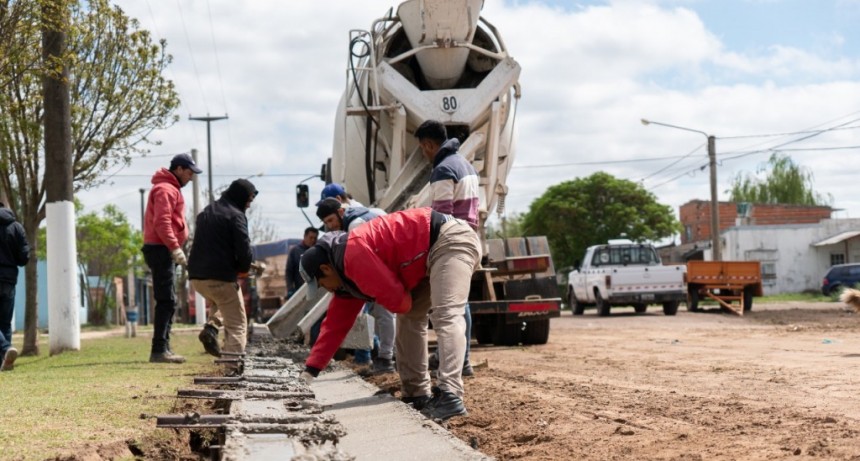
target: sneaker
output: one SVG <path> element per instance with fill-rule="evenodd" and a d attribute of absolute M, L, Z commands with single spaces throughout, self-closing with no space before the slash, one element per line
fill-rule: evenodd
<path fill-rule="evenodd" d="M 211 325 L 205 325 L 198 336 L 198 337 L 204 348 L 207 353 L 216 357 L 220 357 L 221 355 L 220 347 L 218 341 L 218 329 Z"/>
<path fill-rule="evenodd" d="M 402 397 L 401 401 L 411 406 L 416 410 L 421 411 L 433 398 L 429 395 L 424 396 L 410 397 Z"/>
<path fill-rule="evenodd" d="M 465 377 L 469 377 L 474 376 L 474 372 L 473 368 L 469 362 L 466 362 L 463 367 L 462 372 L 462 376 Z"/>
<path fill-rule="evenodd" d="M 381 374 L 393 373 L 396 371 L 395 369 L 393 360 L 389 359 L 381 358 L 377 357 L 373 362 L 371 372 L 376 375 Z"/>
<path fill-rule="evenodd" d="M 4 355 L 2 365 L 0 365 L 0 371 L 10 371 L 14 369 L 14 363 L 18 356 L 18 352 L 16 348 L 10 347 Z"/>
<path fill-rule="evenodd" d="M 444 390 L 432 398 L 420 412 L 430 419 L 443 421 L 456 416 L 466 416 L 468 413 L 461 398 L 450 392 Z"/>
<path fill-rule="evenodd" d="M 435 353 L 434 353 L 429 356 L 428 361 L 428 370 L 432 371 L 434 370 L 438 370 L 439 364 L 439 359 L 437 354 Z"/>
<path fill-rule="evenodd" d="M 150 363 L 183 363 L 187 360 L 182 356 L 174 354 L 169 354 L 166 352 L 161 353 L 151 353 L 149 360 Z"/>

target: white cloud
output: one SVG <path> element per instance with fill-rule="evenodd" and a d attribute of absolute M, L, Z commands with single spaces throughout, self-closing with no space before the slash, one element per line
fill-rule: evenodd
<path fill-rule="evenodd" d="M 697 129 L 720 136 L 796 131 L 860 111 L 860 58 L 851 55 L 819 56 L 777 43 L 750 54 L 728 48 L 690 8 L 629 1 L 564 10 L 534 3 L 487 1 L 483 15 L 500 30 L 510 51 L 522 66 L 523 97 L 518 108 L 518 153 L 515 165 L 601 162 L 684 155 L 706 140 L 702 135 L 656 126 L 643 127 L 638 121 L 642 117 Z M 349 29 L 366 29 L 394 3 L 386 1 L 272 2 L 182 1 L 183 16 L 194 54 L 195 72 L 175 2 L 117 1 L 147 27 L 166 37 L 175 60 L 168 76 L 175 79 L 183 101 L 180 124 L 156 136 L 165 142 L 153 154 L 177 152 L 197 147 L 205 159 L 205 124 L 187 121 L 188 112 L 195 115 L 230 113 L 230 120 L 212 123 L 215 174 L 216 187 L 237 176 L 258 173 L 316 173 L 331 151 L 335 108 L 346 79 Z M 508 210 L 521 211 L 549 185 L 602 170 L 636 181 L 668 165 L 673 159 L 658 162 L 568 166 L 542 169 L 515 168 L 509 180 Z M 279 226 L 282 237 L 298 236 L 307 223 L 294 205 L 293 188 L 302 177 L 265 177 L 252 179 L 262 192 L 258 200 L 262 214 Z M 858 152 L 791 153 L 797 162 L 814 170 L 817 190 L 835 195 L 837 207 L 846 208 L 851 216 L 860 216 L 860 199 L 845 185 L 848 179 L 843 158 Z M 702 150 L 676 166 L 645 181 L 646 188 L 680 177 L 653 190 L 662 202 L 676 207 L 692 198 L 709 198 L 707 171 L 693 170 L 706 160 Z M 121 206 L 132 216 L 139 214 L 137 189 L 149 182 L 143 177 L 119 177 L 112 188 Z M 719 191 L 727 189 L 731 177 L 766 160 L 767 153 L 721 163 L 719 170 Z M 860 130 L 844 130 L 793 146 L 860 145 Z M 138 160 L 125 174 L 147 175 L 168 161 L 163 157 Z M 763 140 L 718 140 L 718 152 L 743 149 Z M 105 188 L 82 194 L 87 205 L 105 202 Z M 314 197 L 323 184 L 309 180 Z M 218 75 L 212 27 L 217 47 Z"/>

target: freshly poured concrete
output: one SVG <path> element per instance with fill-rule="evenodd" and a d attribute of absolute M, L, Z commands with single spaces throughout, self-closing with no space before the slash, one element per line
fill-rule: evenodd
<path fill-rule="evenodd" d="M 357 461 L 412 460 L 487 460 L 492 459 L 473 449 L 438 425 L 411 408 L 387 394 L 375 395 L 379 389 L 366 382 L 350 370 L 338 370 L 322 373 L 310 386 L 318 402 L 323 405 L 324 414 L 333 414 L 337 420 L 347 431 L 347 435 L 341 438 L 337 448 L 353 456 Z"/>

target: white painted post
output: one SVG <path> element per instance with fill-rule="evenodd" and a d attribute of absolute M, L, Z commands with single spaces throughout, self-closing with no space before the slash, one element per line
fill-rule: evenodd
<path fill-rule="evenodd" d="M 59 201 L 46 203 L 47 238 L 48 306 L 49 316 L 48 321 L 50 354 L 53 355 L 68 350 L 80 350 L 80 322 L 79 317 L 80 301 L 77 286 L 78 265 L 76 260 L 75 219 L 74 204 L 70 201 Z"/>

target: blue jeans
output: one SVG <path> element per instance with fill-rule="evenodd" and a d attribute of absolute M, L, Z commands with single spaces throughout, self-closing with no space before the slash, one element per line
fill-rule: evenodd
<path fill-rule="evenodd" d="M 165 352 L 169 349 L 170 333 L 176 308 L 175 283 L 174 277 L 175 271 L 175 264 L 167 247 L 163 245 L 146 244 L 142 249 L 145 261 L 152 273 L 153 290 L 155 301 L 154 330 L 151 349 L 151 353 L 156 354 Z"/>
<path fill-rule="evenodd" d="M 472 334 L 472 320 L 470 308 L 468 302 L 465 306 L 465 312 L 464 316 L 466 323 L 465 335 L 466 337 L 466 350 L 465 355 L 464 364 L 470 364 L 470 346 Z"/>
<path fill-rule="evenodd" d="M 11 346 L 12 336 L 12 326 L 11 324 L 14 311 L 15 291 L 15 284 L 0 282 L 0 357 L 2 357 Z"/>

